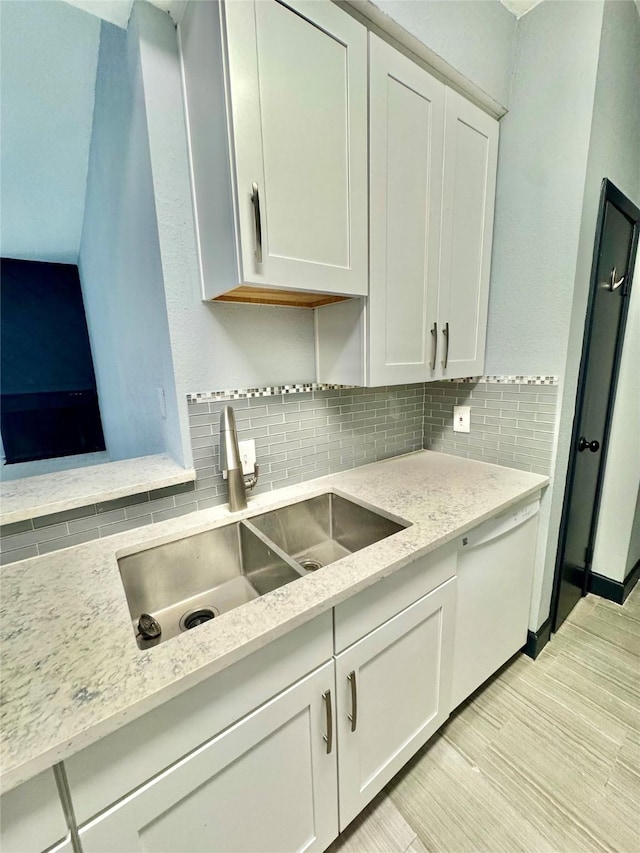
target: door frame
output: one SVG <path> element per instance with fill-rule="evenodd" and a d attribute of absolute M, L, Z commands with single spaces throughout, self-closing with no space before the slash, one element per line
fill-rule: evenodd
<path fill-rule="evenodd" d="M 569 455 L 555 565 L 554 581 L 551 605 L 551 629 L 554 633 L 559 627 L 557 623 L 570 504 L 576 469 L 576 445 L 579 439 L 580 425 L 587 381 L 587 368 L 593 328 L 595 296 L 598 285 L 598 263 L 603 239 L 606 205 L 610 201 L 633 222 L 633 232 L 628 256 L 626 281 L 624 285 L 624 300 L 619 322 L 613 368 L 607 403 L 605 425 L 601 443 L 601 461 L 597 480 L 594 507 L 587 545 L 587 558 L 584 570 L 576 568 L 574 577 L 576 581 L 581 581 L 582 596 L 586 595 L 590 587 L 593 551 L 597 529 L 606 466 L 611 425 L 616 395 L 631 292 L 640 227 L 640 210 L 606 177 L 602 181 L 592 261 L 588 300 L 586 311 L 579 373 Z"/>

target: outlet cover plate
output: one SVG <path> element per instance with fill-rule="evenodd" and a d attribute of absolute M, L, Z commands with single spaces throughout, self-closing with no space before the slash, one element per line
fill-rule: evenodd
<path fill-rule="evenodd" d="M 247 440 L 241 441 L 238 443 L 243 473 L 245 475 L 253 474 L 255 470 L 256 460 L 256 453 L 255 440 L 251 439 Z"/>
<path fill-rule="evenodd" d="M 453 406 L 453 428 L 454 432 L 470 433 L 470 420 L 471 406 Z"/>

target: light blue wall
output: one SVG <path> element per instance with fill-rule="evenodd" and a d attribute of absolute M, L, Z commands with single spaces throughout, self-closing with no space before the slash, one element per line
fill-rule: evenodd
<path fill-rule="evenodd" d="M 632 0 L 619 0 L 605 5 L 585 192 L 582 239 L 567 368 L 567 376 L 577 375 L 589 276 L 601 181 L 606 176 L 640 207 L 640 16 Z M 637 260 L 611 432 L 593 563 L 593 571 L 621 582 L 630 567 L 627 560 L 637 506 L 637 496 L 640 485 L 640 331 L 640 259 Z M 565 418 L 571 417 L 570 399 L 566 399 Z M 564 458 L 570 448 L 560 447 Z"/>
<path fill-rule="evenodd" d="M 77 263 L 82 228 L 87 168 L 91 134 L 100 20 L 57 0 L 3 0 L 0 4 L 0 216 L 0 251 L 3 256 L 25 259 Z"/>
<path fill-rule="evenodd" d="M 112 460 L 168 451 L 178 461 L 184 462 L 169 336 L 153 191 L 147 127 L 137 39 L 107 22 L 102 24 L 96 92 L 95 115 L 88 176 L 85 215 L 80 256 L 80 268 L 107 449 Z M 164 389 L 168 416 L 162 417 L 158 388 Z"/>
<path fill-rule="evenodd" d="M 373 0 L 374 5 L 404 28 L 504 107 L 509 107 L 509 91 L 512 66 L 512 56 L 516 27 L 516 18 L 497 0 L 417 0 Z"/>
<path fill-rule="evenodd" d="M 487 374 L 562 374 L 564 370 L 573 293 L 594 98 L 603 3 L 599 0 L 550 1 L 546 0 L 519 19 L 509 113 L 501 120 L 486 362 Z"/>
<path fill-rule="evenodd" d="M 132 20 L 141 34 L 141 55 L 158 226 L 172 347 L 179 398 L 191 392 L 251 387 L 315 380 L 315 359 L 312 310 L 244 305 L 211 305 L 201 301 L 178 52 L 175 28 L 166 14 L 148 4 L 135 4 Z"/>
<path fill-rule="evenodd" d="M 582 231 L 581 227 L 603 12 L 603 0 L 546 0 L 518 20 L 509 113 L 501 120 L 501 127 L 485 371 L 489 374 L 548 374 L 561 376 L 562 412 L 558 426 L 554 481 L 542 500 L 530 627 L 536 631 L 549 615 L 559 523 L 566 471 L 566 457 L 561 456 L 571 433 L 571 399 L 575 400 L 575 377 L 567 379 L 567 362 L 577 265 Z"/>

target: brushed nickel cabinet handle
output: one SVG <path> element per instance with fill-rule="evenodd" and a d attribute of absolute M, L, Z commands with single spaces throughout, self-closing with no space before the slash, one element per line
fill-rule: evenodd
<path fill-rule="evenodd" d="M 350 683 L 351 691 L 351 705 L 352 709 L 351 714 L 348 714 L 348 718 L 351 723 L 351 731 L 355 733 L 357 724 L 357 695 L 356 674 L 354 669 L 347 677 L 347 679 Z"/>
<path fill-rule="evenodd" d="M 252 185 L 252 190 L 251 201 L 253 206 L 255 231 L 255 258 L 257 263 L 262 264 L 262 243 L 261 220 L 259 193 L 258 185 L 254 182 Z"/>
<path fill-rule="evenodd" d="M 433 327 L 431 331 L 433 347 L 432 353 L 431 368 L 434 371 L 436 367 L 437 357 L 438 339 L 437 326 L 437 322 L 434 322 Z"/>
<path fill-rule="evenodd" d="M 446 343 L 445 348 L 444 360 L 442 362 L 443 368 L 446 369 L 447 368 L 449 352 L 450 335 L 449 328 L 449 324 L 447 321 L 443 330 L 443 334 L 445 338 Z"/>
<path fill-rule="evenodd" d="M 333 725 L 332 714 L 331 691 L 327 690 L 322 695 L 323 700 L 325 701 L 326 721 L 326 734 L 322 737 L 326 744 L 326 753 L 331 754 L 333 743 Z"/>

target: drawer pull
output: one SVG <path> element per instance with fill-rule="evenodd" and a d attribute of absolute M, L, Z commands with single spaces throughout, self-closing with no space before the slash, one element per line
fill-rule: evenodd
<path fill-rule="evenodd" d="M 331 691 L 327 689 L 322 695 L 323 700 L 325 701 L 326 719 L 326 734 L 322 736 L 326 744 L 326 753 L 331 754 L 333 743 L 333 725 L 332 714 Z"/>
<path fill-rule="evenodd" d="M 445 350 L 444 359 L 442 362 L 443 368 L 446 369 L 447 368 L 449 353 L 450 333 L 449 328 L 449 324 L 447 321 L 443 330 L 443 334 L 445 338 Z"/>
<path fill-rule="evenodd" d="M 254 182 L 252 185 L 252 191 L 251 200 L 253 207 L 254 215 L 255 237 L 255 258 L 257 263 L 262 264 L 262 238 L 261 219 L 259 193 L 258 185 Z"/>
<path fill-rule="evenodd" d="M 437 359 L 438 338 L 437 327 L 437 322 L 434 322 L 433 327 L 431 331 L 433 346 L 432 358 L 431 365 L 431 369 L 435 371 Z"/>
<path fill-rule="evenodd" d="M 350 683 L 351 691 L 351 706 L 352 710 L 348 717 L 351 723 L 351 731 L 355 733 L 357 724 L 357 694 L 356 673 L 354 669 L 347 677 L 347 679 Z"/>

